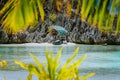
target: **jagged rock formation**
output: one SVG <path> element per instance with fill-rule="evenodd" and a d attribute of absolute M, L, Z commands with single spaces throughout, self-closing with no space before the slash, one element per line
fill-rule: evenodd
<path fill-rule="evenodd" d="M 56 18 L 55 20 L 51 20 L 49 17 L 49 14 L 51 14 L 51 11 L 49 8 L 49 7 L 46 6 L 45 9 L 46 16 L 45 17 L 45 21 L 44 23 L 40 22 L 37 26 L 31 29 L 29 29 L 25 31 L 21 32 L 17 34 L 11 35 L 13 34 L 8 34 L 4 33 L 4 32 L 1 25 L 0 30 L 0 43 L 26 43 L 35 42 L 39 43 L 44 42 L 48 42 L 49 40 L 49 38 L 47 38 L 48 31 L 48 27 L 52 25 L 58 25 L 63 26 L 67 31 L 68 29 L 69 34 L 68 35 L 68 41 L 76 43 L 87 44 L 120 44 L 120 35 L 115 36 L 113 33 L 105 34 L 105 33 L 98 30 L 98 28 L 94 28 L 94 27 L 88 25 L 87 22 L 82 22 L 80 18 L 80 15 L 75 16 L 74 14 L 74 10 L 73 9 L 72 15 L 70 19 L 67 18 L 65 12 L 63 11 L 60 13 L 56 13 L 57 12 L 52 10 L 52 13 L 54 13 L 56 14 Z"/>

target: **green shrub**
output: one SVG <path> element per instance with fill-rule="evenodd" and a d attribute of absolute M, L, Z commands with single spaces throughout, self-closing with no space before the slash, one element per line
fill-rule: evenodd
<path fill-rule="evenodd" d="M 38 79 L 39 80 L 86 80 L 90 77 L 94 76 L 96 74 L 94 73 L 90 73 L 84 76 L 80 76 L 79 73 L 78 68 L 82 61 L 86 59 L 87 55 L 82 56 L 81 58 L 76 61 L 72 63 L 71 63 L 75 58 L 76 57 L 79 50 L 79 48 L 77 48 L 71 57 L 67 60 L 63 66 L 61 66 L 59 60 L 61 56 L 63 48 L 61 48 L 58 52 L 56 56 L 57 57 L 54 57 L 52 52 L 48 52 L 50 51 L 46 50 L 46 65 L 44 65 L 40 62 L 39 61 L 34 55 L 30 53 L 30 55 L 35 62 L 37 64 L 25 64 L 25 63 L 18 60 L 13 61 L 15 62 L 15 63 L 20 65 L 22 68 L 26 69 L 29 73 L 28 78 L 27 76 L 27 80 L 32 80 L 32 75 L 35 75 Z"/>

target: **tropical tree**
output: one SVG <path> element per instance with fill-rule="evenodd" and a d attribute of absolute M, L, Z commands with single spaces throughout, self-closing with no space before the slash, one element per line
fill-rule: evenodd
<path fill-rule="evenodd" d="M 75 0 L 23 0 L 8 0 L 8 1 L 0 11 L 0 16 L 2 16 L 1 22 L 5 31 L 5 32 L 12 33 L 18 33 L 16 32 L 21 31 L 27 29 L 28 27 L 32 27 L 36 25 L 39 21 L 38 17 L 40 16 L 41 18 L 40 22 L 44 22 L 44 18 L 45 14 L 44 7 L 45 6 L 44 3 L 46 2 L 50 2 L 47 4 L 51 7 L 50 8 L 55 10 L 59 12 L 61 12 L 63 8 L 64 9 L 69 20 L 70 17 L 71 19 L 71 13 L 73 9 Z M 111 31 L 116 33 L 114 34 L 118 34 L 120 29 L 120 0 L 78 0 L 75 11 L 74 10 L 75 16 L 79 14 L 81 15 L 81 20 L 84 21 L 88 22 L 89 25 L 93 25 L 94 27 L 98 27 L 100 31 L 111 32 Z M 115 27 L 117 29 L 113 30 L 113 25 L 116 18 L 117 18 L 116 23 L 117 23 Z"/>
<path fill-rule="evenodd" d="M 38 22 L 38 15 L 39 13 L 41 17 L 41 21 L 44 21 L 44 10 L 43 8 L 44 0 L 23 0 L 25 1 L 21 0 L 8 0 L 7 2 L 2 9 L 1 11 L 0 9 L 0 16 L 2 16 L 2 17 L 1 21 L 3 26 L 5 26 L 2 28 L 6 31 L 4 32 L 13 33 L 17 33 L 18 31 L 25 30 L 27 28 L 37 24 Z"/>
<path fill-rule="evenodd" d="M 91 0 L 93 1 L 89 0 L 82 0 L 81 14 L 82 20 L 83 21 L 89 21 L 87 22 L 91 25 L 92 23 L 94 27 L 97 27 L 98 25 L 99 30 L 100 30 L 104 31 L 102 30 L 109 32 L 109 31 L 113 31 L 113 29 L 112 29 L 114 22 L 116 14 L 117 16 L 117 24 L 115 32 L 116 35 L 119 31 L 120 29 L 119 17 L 120 13 L 119 14 L 120 4 L 119 6 L 120 0 L 103 0 L 105 1 L 101 0 Z"/>

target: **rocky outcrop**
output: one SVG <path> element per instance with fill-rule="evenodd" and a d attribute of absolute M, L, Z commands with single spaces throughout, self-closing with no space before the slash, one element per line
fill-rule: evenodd
<path fill-rule="evenodd" d="M 55 11 L 51 12 L 56 14 L 56 18 L 55 20 L 51 20 L 49 17 L 50 12 L 51 10 L 46 5 L 45 10 L 46 14 L 45 18 L 45 22 L 43 23 L 40 22 L 37 26 L 31 29 L 29 29 L 25 31 L 21 32 L 17 34 L 8 34 L 4 33 L 4 32 L 1 25 L 0 30 L 0 43 L 28 43 L 35 42 L 39 43 L 44 42 L 49 42 L 49 39 L 47 35 L 48 33 L 48 27 L 52 25 L 58 25 L 62 26 L 69 32 L 68 37 L 68 41 L 76 43 L 87 44 L 120 44 L 120 35 L 117 35 L 117 36 L 112 33 L 107 34 L 98 30 L 98 28 L 94 28 L 94 27 L 88 25 L 87 22 L 85 22 L 81 21 L 80 16 L 80 15 L 75 16 L 74 14 L 74 10 L 72 13 L 71 18 L 68 19 L 65 14 L 63 10 L 61 13 L 56 13 Z"/>
<path fill-rule="evenodd" d="M 3 29 L 2 29 L 2 27 L 0 27 L 0 43 L 7 43 L 8 42 L 9 38 L 8 38 L 8 34 L 4 33 Z M 1 26 L 1 25 L 0 25 Z"/>

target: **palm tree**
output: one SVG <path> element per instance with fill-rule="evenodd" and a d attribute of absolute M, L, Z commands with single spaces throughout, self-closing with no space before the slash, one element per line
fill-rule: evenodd
<path fill-rule="evenodd" d="M 0 9 L 0 16 L 2 16 L 1 22 L 4 27 L 2 28 L 6 31 L 4 32 L 13 33 L 17 33 L 19 31 L 24 30 L 28 27 L 30 27 L 37 24 L 38 22 L 38 15 L 39 13 L 41 17 L 41 21 L 44 21 L 44 11 L 43 6 L 44 0 L 23 0 L 25 1 L 21 0 L 8 0 L 7 2 L 2 9 L 1 11 Z"/>
<path fill-rule="evenodd" d="M 119 21 L 119 17 L 120 13 L 117 13 L 116 10 L 118 7 L 120 10 L 120 4 L 119 6 L 120 0 L 103 0 L 105 1 L 101 0 L 82 0 L 81 14 L 82 20 L 83 21 L 89 21 L 87 22 L 91 25 L 92 23 L 94 26 L 94 27 L 98 26 L 99 30 L 104 31 L 102 30 L 106 31 L 110 31 L 114 30 L 112 29 L 114 22 L 113 24 L 116 14 L 118 19 L 117 21 L 117 24 L 115 34 L 117 34 L 119 32 L 120 28 L 119 23 L 120 25 Z"/>
<path fill-rule="evenodd" d="M 13 33 L 18 33 L 16 32 L 21 31 L 27 29 L 28 27 L 32 27 L 36 25 L 39 21 L 38 20 L 39 14 L 41 18 L 41 23 L 42 21 L 43 23 L 45 14 L 44 9 L 44 4 L 46 0 L 12 0 L 8 0 L 8 1 L 0 11 L 0 16 L 2 16 L 1 22 L 4 27 L 2 28 L 6 31 L 4 32 Z M 115 17 L 117 14 L 117 23 L 116 27 L 115 34 L 119 33 L 120 27 L 120 8 L 120 0 L 86 0 L 78 0 L 78 3 L 75 11 L 75 15 L 81 14 L 81 20 L 84 21 L 88 22 L 90 25 L 94 25 L 94 27 L 98 27 L 100 31 L 112 31 L 114 32 L 112 28 L 114 23 Z M 48 0 L 48 1 L 50 5 L 51 9 L 55 9 L 59 12 L 64 8 L 66 12 L 66 16 L 69 18 L 71 17 L 71 13 L 73 5 L 74 0 Z M 118 13 L 116 13 L 116 9 L 118 8 Z"/>

